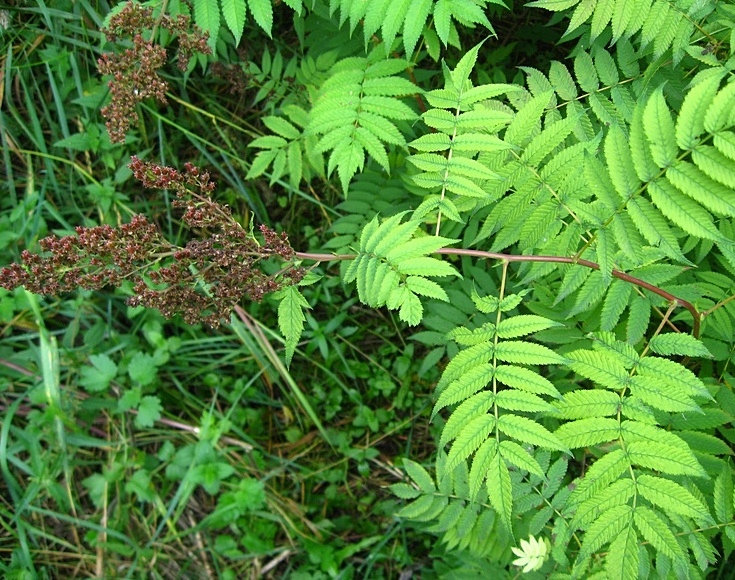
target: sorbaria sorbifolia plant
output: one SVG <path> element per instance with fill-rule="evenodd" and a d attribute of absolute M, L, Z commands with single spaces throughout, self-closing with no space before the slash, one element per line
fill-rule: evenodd
<path fill-rule="evenodd" d="M 427 346 L 427 365 L 448 357 L 436 389 L 433 419 L 442 425 L 434 469 L 406 460 L 407 480 L 391 487 L 407 503 L 398 516 L 423 523 L 452 550 L 464 550 L 497 570 L 515 564 L 550 578 L 702 578 L 734 549 L 732 444 L 735 440 L 732 364 L 735 350 L 735 57 L 732 44 L 735 7 L 715 0 L 537 0 L 528 6 L 554 11 L 554 22 L 567 22 L 567 57 L 537 68 L 523 67 L 515 82 L 493 82 L 480 54 L 494 51 L 493 39 L 467 50 L 469 27 L 491 28 L 487 0 L 347 0 L 284 3 L 312 25 L 334 16 L 335 44 L 306 39 L 293 90 L 270 107 L 262 122 L 269 132 L 249 143 L 258 150 L 247 177 L 300 184 L 336 174 L 346 197 L 323 254 L 293 252 L 285 237 L 263 227 L 261 241 L 240 226 L 226 207 L 211 199 L 209 182 L 191 166 L 183 173 L 133 159 L 132 169 L 146 184 L 175 190 L 186 222 L 209 235 L 174 249 L 142 216 L 118 228 L 80 228 L 76 236 L 42 241 L 43 255 L 23 254 L 24 264 L 3 269 L 2 285 L 60 292 L 77 285 L 92 287 L 137 278 L 132 302 L 216 324 L 244 294 L 253 299 L 275 290 L 289 361 L 304 329 L 303 265 L 340 261 L 344 283 L 355 283 L 359 299 L 369 307 L 394 309 L 409 326 L 424 325 L 415 338 Z M 194 18 L 215 45 L 221 30 L 204 16 L 222 7 L 224 34 L 240 39 L 246 16 L 243 1 L 194 0 Z M 274 17 L 270 1 L 248 1 L 255 22 L 270 35 Z M 464 47 L 463 57 L 435 66 L 443 46 Z M 267 274 L 257 266 L 270 257 L 283 261 L 276 274 Z M 365 43 L 348 42 L 351 34 L 364 37 Z"/>

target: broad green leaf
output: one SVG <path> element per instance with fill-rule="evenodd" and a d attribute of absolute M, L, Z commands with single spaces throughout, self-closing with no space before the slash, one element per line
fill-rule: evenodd
<path fill-rule="evenodd" d="M 482 364 L 487 363 L 492 359 L 493 347 L 491 343 L 482 343 L 462 350 L 448 363 L 436 388 L 437 393 L 441 393 L 446 386 L 466 373 L 471 369 Z"/>
<path fill-rule="evenodd" d="M 415 499 L 421 495 L 421 491 L 410 485 L 403 483 L 396 483 L 389 486 L 390 491 L 399 498 L 404 499 Z"/>
<path fill-rule="evenodd" d="M 693 164 L 682 161 L 668 168 L 666 176 L 671 183 L 683 193 L 712 212 L 720 215 L 735 216 L 735 192 L 731 189 L 712 179 Z"/>
<path fill-rule="evenodd" d="M 698 411 L 681 413 L 671 417 L 671 426 L 677 429 L 682 429 L 699 430 L 712 429 L 733 421 L 733 416 L 719 408 L 713 408 L 709 407 Z"/>
<path fill-rule="evenodd" d="M 714 180 L 731 189 L 735 189 L 735 161 L 724 155 L 713 146 L 700 146 L 692 151 L 692 158 L 694 162 L 700 170 Z"/>
<path fill-rule="evenodd" d="M 653 147 L 650 139 L 646 134 L 644 115 L 648 109 L 641 104 L 634 107 L 633 114 L 629 130 L 629 138 L 631 155 L 637 176 L 644 182 L 648 182 L 657 177 L 660 172 L 660 166 L 656 161 L 653 154 Z"/>
<path fill-rule="evenodd" d="M 653 202 L 661 212 L 665 216 L 673 223 L 689 234 L 698 237 L 715 241 L 723 241 L 723 237 L 719 232 L 713 222 L 711 215 L 692 199 L 682 194 L 679 190 L 675 188 L 665 179 L 659 179 L 649 183 L 648 191 Z"/>
<path fill-rule="evenodd" d="M 130 476 L 126 480 L 124 487 L 126 493 L 137 496 L 137 500 L 141 502 L 154 502 L 157 496 L 156 493 L 151 484 L 151 480 L 150 473 L 144 469 L 138 469 Z"/>
<path fill-rule="evenodd" d="M 734 504 L 732 473 L 730 469 L 724 469 L 715 480 L 713 500 L 715 515 L 720 523 L 730 524 L 733 520 L 734 508 Z"/>
<path fill-rule="evenodd" d="M 713 97 L 711 104 L 707 108 L 704 119 L 704 128 L 710 133 L 715 133 L 725 128 L 732 123 L 731 118 L 732 112 L 735 107 L 735 85 L 729 83 Z"/>
<path fill-rule="evenodd" d="M 504 140 L 508 143 L 521 147 L 526 146 L 531 139 L 540 131 L 540 122 L 545 109 L 550 103 L 553 96 L 553 91 L 549 91 L 535 97 L 528 102 L 516 113 L 515 117 L 507 129 L 505 135 Z"/>
<path fill-rule="evenodd" d="M 410 58 L 422 33 L 432 6 L 432 0 L 419 0 L 412 3 L 411 8 L 410 16 L 406 18 L 403 31 L 403 42 L 406 56 Z"/>
<path fill-rule="evenodd" d="M 620 318 L 630 302 L 630 297 L 633 292 L 633 285 L 621 280 L 614 280 L 607 291 L 600 316 L 600 328 L 607 331 L 614 329 L 620 321 Z"/>
<path fill-rule="evenodd" d="M 422 495 L 422 496 L 400 509 L 396 515 L 402 518 L 415 519 L 424 515 L 434 506 L 435 497 L 432 495 Z"/>
<path fill-rule="evenodd" d="M 664 429 L 657 425 L 636 420 L 626 420 L 621 423 L 621 433 L 627 444 L 634 441 L 651 442 L 656 442 L 677 448 L 686 453 L 691 454 L 689 446 L 675 433 Z"/>
<path fill-rule="evenodd" d="M 445 261 L 429 257 L 418 257 L 404 258 L 395 258 L 395 266 L 400 273 L 406 275 L 433 276 L 439 277 L 450 276 L 460 276 L 454 266 Z"/>
<path fill-rule="evenodd" d="M 549 70 L 549 80 L 560 98 L 566 101 L 570 101 L 576 98 L 578 94 L 578 90 L 575 82 L 565 65 L 558 61 L 552 61 Z M 573 0 L 573 4 L 576 4 L 578 0 Z"/>
<path fill-rule="evenodd" d="M 145 386 L 151 384 L 156 378 L 158 369 L 154 357 L 146 353 L 138 351 L 132 357 L 128 364 L 128 374 L 133 381 Z"/>
<path fill-rule="evenodd" d="M 640 186 L 640 182 L 635 172 L 628 141 L 622 130 L 618 125 L 614 125 L 610 129 L 605 140 L 604 148 L 606 160 L 612 183 L 617 191 L 623 199 L 627 199 L 635 193 Z"/>
<path fill-rule="evenodd" d="M 235 39 L 235 46 L 239 45 L 242 35 L 244 27 L 246 15 L 246 0 L 221 0 L 221 8 L 222 14 L 229 29 L 232 33 Z"/>
<path fill-rule="evenodd" d="M 669 257 L 680 262 L 689 263 L 680 248 L 676 238 L 663 215 L 645 199 L 641 197 L 631 198 L 627 204 L 628 215 L 638 230 L 650 244 L 659 247 Z"/>
<path fill-rule="evenodd" d="M 586 51 L 579 51 L 574 61 L 574 72 L 580 87 L 587 92 L 595 92 L 599 86 L 599 81 L 592 57 Z M 586 5 L 591 5 L 591 2 L 584 2 L 579 6 Z M 568 30 L 572 30 L 572 24 L 574 21 L 574 16 Z M 579 8 L 575 13 L 575 17 Z"/>
<path fill-rule="evenodd" d="M 420 236 L 399 245 L 390 250 L 385 256 L 388 261 L 392 262 L 414 258 L 430 254 L 441 248 L 458 242 L 460 240 L 447 238 L 439 236 Z"/>
<path fill-rule="evenodd" d="M 709 392 L 702 381 L 690 370 L 680 364 L 670 360 L 658 357 L 648 356 L 641 359 L 638 368 L 638 373 L 642 375 L 649 375 L 656 380 L 673 385 L 683 392 L 691 396 L 699 396 L 711 399 Z"/>
<path fill-rule="evenodd" d="M 92 367 L 82 367 L 80 379 L 80 383 L 83 388 L 90 393 L 99 392 L 107 389 L 110 383 L 117 375 L 117 366 L 113 360 L 107 354 L 93 354 L 88 357 Z"/>
<path fill-rule="evenodd" d="M 449 136 L 443 133 L 428 133 L 410 142 L 409 145 L 415 149 L 428 152 L 443 151 L 450 149 L 453 146 Z"/>
<path fill-rule="evenodd" d="M 564 142 L 567 137 L 572 131 L 577 122 L 577 116 L 567 116 L 567 117 L 548 126 L 538 135 L 531 140 L 526 147 L 521 157 L 521 161 L 530 165 L 537 165 L 543 161 L 550 153 Z"/>
<path fill-rule="evenodd" d="M 496 136 L 480 133 L 464 133 L 458 135 L 453 139 L 451 147 L 454 151 L 465 152 L 492 152 L 511 149 L 512 145 L 508 144 Z"/>
<path fill-rule="evenodd" d="M 138 406 L 137 413 L 134 423 L 139 428 L 148 428 L 153 426 L 155 422 L 161 418 L 161 413 L 163 409 L 159 397 L 150 395 L 142 397 Z"/>
<path fill-rule="evenodd" d="M 407 292 L 405 300 L 400 303 L 399 318 L 411 326 L 416 326 L 421 322 L 423 315 L 423 307 L 418 296 L 412 292 Z"/>
<path fill-rule="evenodd" d="M 378 217 L 374 218 L 364 229 L 360 241 L 360 251 L 369 254 L 385 255 L 392 247 L 398 246 L 408 240 L 419 225 L 415 222 L 408 222 L 400 224 L 401 220 L 407 212 L 401 212 L 388 218 L 378 225 Z M 379 245 L 383 252 L 378 251 Z M 371 224 L 375 221 L 375 225 Z"/>
<path fill-rule="evenodd" d="M 568 448 L 553 434 L 540 424 L 528 418 L 510 414 L 505 414 L 500 416 L 497 422 L 498 429 L 510 437 L 522 442 L 552 450 L 559 450 L 569 454 Z"/>
<path fill-rule="evenodd" d="M 675 385 L 668 384 L 655 377 L 646 375 L 636 375 L 631 378 L 629 385 L 631 393 L 653 408 L 672 413 L 699 410 L 699 407 L 693 399 Z"/>
<path fill-rule="evenodd" d="M 407 18 L 411 4 L 411 0 L 393 0 L 388 2 L 385 14 L 382 20 L 382 25 L 381 30 L 383 39 L 386 47 L 391 50 L 397 34 Z"/>

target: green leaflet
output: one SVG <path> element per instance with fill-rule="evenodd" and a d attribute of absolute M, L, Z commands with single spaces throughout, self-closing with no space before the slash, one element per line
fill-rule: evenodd
<path fill-rule="evenodd" d="M 248 0 L 249 6 L 254 19 L 260 28 L 264 30 L 270 37 L 273 23 L 273 9 L 271 0 Z"/>
<path fill-rule="evenodd" d="M 630 463 L 626 454 L 622 449 L 616 449 L 597 460 L 589 469 L 585 476 L 574 490 L 570 499 L 570 503 L 575 504 L 579 503 L 597 494 L 619 478 L 619 476 L 630 468 Z"/>
<path fill-rule="evenodd" d="M 434 493 L 436 490 L 433 479 L 425 469 L 419 464 L 411 460 L 403 458 L 403 464 L 408 475 L 419 488 L 423 492 L 427 494 Z"/>
<path fill-rule="evenodd" d="M 471 396 L 455 409 L 445 424 L 440 441 L 440 447 L 456 438 L 461 434 L 469 422 L 473 421 L 477 418 L 486 415 L 489 409 L 493 406 L 494 394 L 490 391 L 485 391 Z"/>
<path fill-rule="evenodd" d="M 642 536 L 648 541 L 658 550 L 673 560 L 678 560 L 682 562 L 686 562 L 686 557 L 666 522 L 654 511 L 648 508 L 642 506 L 638 506 L 633 514 L 635 523 Z"/>
<path fill-rule="evenodd" d="M 720 77 L 710 77 L 691 88 L 684 99 L 676 123 L 676 139 L 678 147 L 684 150 L 693 149 L 698 143 L 700 134 L 704 131 L 704 119 L 720 84 Z"/>
<path fill-rule="evenodd" d="M 555 431 L 555 434 L 560 441 L 569 448 L 574 448 L 585 447 L 615 440 L 620 436 L 620 427 L 618 421 L 614 419 L 596 417 L 594 418 L 582 419 L 565 423 Z"/>
<path fill-rule="evenodd" d="M 269 183 L 273 184 L 285 175 L 289 175 L 289 184 L 297 189 L 303 177 L 308 182 L 315 173 L 321 175 L 324 171 L 322 154 L 316 150 L 318 138 L 314 135 L 305 135 L 304 130 L 306 111 L 295 105 L 290 105 L 282 108 L 286 118 L 274 116 L 267 116 L 262 119 L 267 128 L 276 134 L 259 137 L 248 143 L 248 147 L 260 149 L 246 175 L 246 179 L 254 179 L 264 174 L 271 167 Z"/>
<path fill-rule="evenodd" d="M 512 507 L 512 486 L 509 471 L 500 453 L 495 453 L 491 460 L 489 468 L 487 472 L 487 484 L 488 498 L 491 504 L 501 519 L 507 531 L 512 535 L 512 525 L 511 521 Z"/>
<path fill-rule="evenodd" d="M 720 523 L 729 523 L 733 521 L 733 515 L 735 510 L 733 504 L 733 484 L 731 470 L 724 470 L 717 478 L 715 482 L 713 499 L 715 516 Z"/>
<path fill-rule="evenodd" d="M 712 358 L 712 355 L 702 342 L 687 334 L 673 333 L 658 334 L 649 341 L 649 347 L 652 352 L 668 356 L 675 355 L 697 357 Z"/>
<path fill-rule="evenodd" d="M 676 142 L 674 123 L 663 96 L 663 88 L 661 87 L 651 96 L 643 114 L 643 120 L 646 136 L 650 144 L 653 159 L 659 168 L 665 168 L 670 166 L 676 158 L 678 153 Z"/>
<path fill-rule="evenodd" d="M 453 381 L 444 389 L 435 405 L 432 414 L 432 418 L 440 410 L 447 406 L 464 400 L 486 386 L 492 380 L 494 372 L 493 366 L 485 363 L 470 369 L 464 373 L 457 379 Z"/>
<path fill-rule="evenodd" d="M 634 441 L 628 445 L 628 453 L 631 463 L 638 466 L 656 470 L 669 475 L 688 475 L 706 478 L 706 474 L 692 454 L 675 447 L 661 443 Z"/>
<path fill-rule="evenodd" d="M 479 49 L 479 45 L 467 53 L 460 61 L 454 71 L 448 71 L 444 88 L 428 92 L 425 96 L 432 108 L 421 115 L 425 123 L 438 130 L 438 134 L 425 135 L 411 143 L 412 147 L 423 152 L 409 157 L 409 161 L 422 172 L 412 176 L 414 183 L 420 187 L 438 195 L 443 204 L 430 208 L 439 210 L 438 221 L 444 213 L 452 221 L 461 221 L 460 213 L 453 211 L 456 200 L 462 201 L 468 210 L 471 206 L 465 198 L 476 198 L 480 204 L 495 198 L 493 192 L 501 181 L 497 173 L 474 158 L 480 152 L 500 152 L 513 147 L 492 133 L 496 133 L 511 121 L 512 117 L 508 112 L 482 108 L 478 103 L 519 89 L 512 85 L 501 84 L 472 87 L 469 77 Z M 444 201 L 450 203 L 444 208 Z"/>
<path fill-rule="evenodd" d="M 605 562 L 607 574 L 611 578 L 619 578 L 623 580 L 636 580 L 639 576 L 639 552 L 638 537 L 635 530 L 632 526 L 628 526 L 611 542 Z"/>
<path fill-rule="evenodd" d="M 330 70 L 330 77 L 323 83 L 310 112 L 306 131 L 306 135 L 320 135 L 317 149 L 322 152 L 331 151 L 328 163 L 328 173 L 337 168 L 344 192 L 357 171 L 364 168 L 366 152 L 386 170 L 390 171 L 386 148 L 386 144 L 405 146 L 405 140 L 393 121 L 415 119 L 415 112 L 397 97 L 419 92 L 418 88 L 404 78 L 394 75 L 408 67 L 408 62 L 398 59 L 380 60 L 385 58 L 385 48 L 380 44 L 365 58 L 354 57 L 338 61 Z"/>
<path fill-rule="evenodd" d="M 542 394 L 557 398 L 561 398 L 560 394 L 554 385 L 547 379 L 536 372 L 522 367 L 507 365 L 498 365 L 495 369 L 494 379 L 510 387 L 536 394 Z"/>
<path fill-rule="evenodd" d="M 297 345 L 304 328 L 305 317 L 303 313 L 303 308 L 310 308 L 310 306 L 296 286 L 288 286 L 274 295 L 275 298 L 280 300 L 278 308 L 278 319 L 279 329 L 285 338 L 285 352 L 286 364 L 289 365 L 291 361 Z"/>
<path fill-rule="evenodd" d="M 235 39 L 235 45 L 239 44 L 241 39 L 244 27 L 247 9 L 247 5 L 245 0 L 221 0 L 221 9 L 222 15 L 228 28 L 232 33 Z"/>
<path fill-rule="evenodd" d="M 578 561 L 582 560 L 599 550 L 603 546 L 614 539 L 627 528 L 631 525 L 634 511 L 629 505 L 618 505 L 602 513 L 599 518 L 594 521 L 587 530 L 584 537 L 583 543 L 578 556 Z"/>
<path fill-rule="evenodd" d="M 386 306 L 391 309 L 399 311 L 399 318 L 412 325 L 419 324 L 423 315 L 423 307 L 418 296 L 423 296 L 448 301 L 446 293 L 441 286 L 425 277 L 430 276 L 440 277 L 459 274 L 446 262 L 424 255 L 456 240 L 438 237 L 414 237 L 421 223 L 417 221 L 400 222 L 407 212 L 401 212 L 380 223 L 377 216 L 364 227 L 360 239 L 360 251 L 345 272 L 344 279 L 347 283 L 356 281 L 360 300 L 373 307 Z"/>
<path fill-rule="evenodd" d="M 487 439 L 490 433 L 495 426 L 495 416 L 488 414 L 484 414 L 468 422 L 456 438 L 450 450 L 444 470 L 450 471 L 476 451 Z"/>
<path fill-rule="evenodd" d="M 600 514 L 614 507 L 627 504 L 631 497 L 635 496 L 636 490 L 636 484 L 630 478 L 624 478 L 616 481 L 602 490 L 597 494 L 589 498 L 577 506 L 573 517 L 569 525 L 574 529 L 581 528 L 585 528 L 599 518 Z"/>
<path fill-rule="evenodd" d="M 582 419 L 590 417 L 601 417 L 610 416 L 618 412 L 621 402 L 620 396 L 616 393 L 602 390 L 578 390 L 565 394 L 563 400 L 559 401 L 555 401 L 551 404 L 557 410 L 559 418 L 568 419 Z"/>
<path fill-rule="evenodd" d="M 541 478 L 545 477 L 543 470 L 536 459 L 531 455 L 520 445 L 510 440 L 504 440 L 499 443 L 499 451 L 502 457 L 510 464 L 534 474 Z"/>
<path fill-rule="evenodd" d="M 557 437 L 545 428 L 534 421 L 520 416 L 509 414 L 504 414 L 498 419 L 497 426 L 500 431 L 517 440 L 547 449 L 557 450 L 569 453 L 567 446 Z"/>
<path fill-rule="evenodd" d="M 673 513 L 692 518 L 703 526 L 714 522 L 706 505 L 697 499 L 694 495 L 681 485 L 670 480 L 641 473 L 636 480 L 636 490 L 647 500 L 667 513 Z"/>
<path fill-rule="evenodd" d="M 603 351 L 596 351 L 578 350 L 567 354 L 567 358 L 571 360 L 570 367 L 579 374 L 594 381 L 600 385 L 614 390 L 624 388 L 627 384 L 629 380 L 628 373 L 622 363 L 614 357 Z"/>

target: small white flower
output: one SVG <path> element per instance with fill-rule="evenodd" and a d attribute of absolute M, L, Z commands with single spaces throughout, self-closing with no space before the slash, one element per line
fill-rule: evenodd
<path fill-rule="evenodd" d="M 537 540 L 534 536 L 530 536 L 528 541 L 524 540 L 520 541 L 521 548 L 512 547 L 513 554 L 520 557 L 513 561 L 513 565 L 523 567 L 522 573 L 539 570 L 547 560 L 550 546 L 547 538 Z"/>

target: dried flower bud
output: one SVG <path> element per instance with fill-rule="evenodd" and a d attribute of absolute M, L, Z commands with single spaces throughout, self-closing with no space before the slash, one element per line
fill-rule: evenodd
<path fill-rule="evenodd" d="M 147 186 L 172 190 L 175 194 L 174 206 L 183 210 L 182 220 L 191 227 L 201 228 L 203 237 L 189 241 L 184 247 L 175 246 L 164 239 L 154 225 L 141 215 L 134 216 L 130 222 L 115 228 L 108 225 L 76 228 L 76 235 L 62 237 L 52 236 L 40 240 L 41 254 L 22 251 L 22 264 L 13 264 L 0 270 L 0 286 L 11 289 L 22 286 L 34 293 L 53 294 L 69 291 L 78 287 L 94 290 L 129 279 L 134 282 L 135 295 L 127 301 L 131 305 L 158 308 L 167 318 L 179 313 L 187 323 L 203 322 L 216 327 L 245 296 L 256 301 L 288 284 L 297 284 L 305 274 L 305 269 L 290 265 L 276 275 L 268 275 L 260 268 L 262 260 L 277 256 L 290 263 L 295 255 L 285 234 L 279 234 L 264 225 L 259 228 L 264 240 L 262 245 L 233 218 L 230 208 L 213 201 L 209 196 L 214 187 L 208 173 L 190 164 L 181 172 L 132 157 L 130 167 L 135 176 Z"/>

